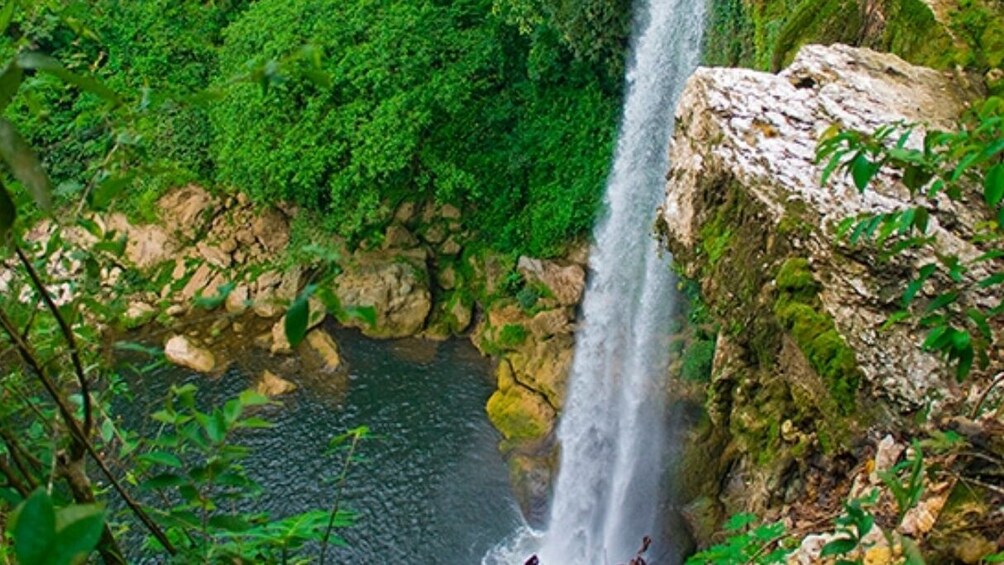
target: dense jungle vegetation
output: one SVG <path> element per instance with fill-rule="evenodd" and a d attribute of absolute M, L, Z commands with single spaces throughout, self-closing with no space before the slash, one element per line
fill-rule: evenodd
<path fill-rule="evenodd" d="M 45 75 L 29 76 L 5 113 L 43 157 L 61 197 L 73 198 L 106 181 L 127 189 L 118 205 L 143 216 L 164 188 L 192 180 L 225 191 L 245 191 L 261 204 L 284 200 L 316 213 L 328 230 L 360 240 L 376 236 L 399 202 L 434 200 L 472 211 L 464 220 L 498 250 L 550 255 L 590 226 L 607 169 L 619 105 L 623 51 L 631 10 L 625 0 L 520 2 L 482 0 L 401 2 L 312 0 L 195 2 L 98 0 L 64 5 L 24 2 L 0 43 L 4 57 L 19 51 L 45 52 L 74 72 L 95 77 L 123 97 L 113 113 L 100 98 Z"/>
<path fill-rule="evenodd" d="M 624 52 L 631 12 L 628 0 L 100 0 L 6 0 L 0 8 L 0 148 L 7 166 L 0 170 L 0 257 L 35 287 L 29 304 L 0 296 L 0 362 L 0 527 L 22 543 L 0 543 L 0 558 L 26 563 L 72 563 L 95 548 L 106 563 L 124 562 L 121 540 L 147 539 L 141 551 L 175 554 L 180 562 L 287 561 L 307 544 L 338 544 L 337 529 L 352 521 L 339 507 L 337 491 L 322 509 L 272 522 L 261 514 L 219 511 L 234 501 L 253 498 L 256 488 L 240 467 L 246 452 L 227 441 L 240 429 L 269 425 L 252 414 L 266 399 L 249 393 L 209 410 L 200 409 L 191 386 L 175 389 L 154 418 L 165 427 L 160 438 L 142 438 L 118 428 L 107 407 L 125 388 L 99 347 L 101 330 L 122 312 L 103 311 L 85 297 L 62 306 L 45 292 L 40 264 L 13 245 L 33 221 L 59 207 L 120 209 L 137 218 L 153 219 L 156 199 L 171 187 L 192 181 L 222 193 L 244 192 L 261 205 L 288 201 L 302 210 L 298 220 L 359 242 L 379 240 L 399 203 L 432 201 L 457 205 L 474 242 L 504 253 L 554 256 L 592 226 L 609 164 L 621 97 Z M 946 34 L 920 0 L 883 0 L 888 18 L 881 30 L 857 0 L 714 0 L 704 60 L 710 63 L 778 69 L 807 41 L 840 41 L 894 51 L 917 63 L 983 72 L 1002 63 L 1004 28 L 1000 0 L 963 0 Z M 334 479 L 343 481 L 355 446 L 367 433 L 361 428 L 332 440 Z M 148 506 L 129 493 L 141 488 L 164 501 L 163 507 Z M 709 371 L 714 345 L 704 340 L 698 374 Z M 94 256 L 80 256 L 95 280 L 100 274 Z M 115 513 L 93 503 L 123 499 Z M 93 253 L 116 251 L 112 242 Z M 5 523 L 16 505 L 19 519 Z M 994 183 L 993 202 L 1002 200 Z"/>

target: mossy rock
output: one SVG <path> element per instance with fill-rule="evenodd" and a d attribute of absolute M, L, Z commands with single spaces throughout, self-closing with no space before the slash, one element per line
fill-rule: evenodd
<path fill-rule="evenodd" d="M 488 400 L 486 408 L 489 419 L 502 434 L 506 440 L 534 440 L 542 438 L 552 431 L 556 416 L 555 411 L 542 396 L 516 384 L 504 390 L 497 390 Z"/>

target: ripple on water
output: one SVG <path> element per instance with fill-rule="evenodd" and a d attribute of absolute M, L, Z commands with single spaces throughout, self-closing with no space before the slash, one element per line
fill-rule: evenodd
<path fill-rule="evenodd" d="M 351 332 L 338 332 L 336 338 L 351 371 L 347 382 L 331 388 L 312 375 L 282 375 L 301 387 L 282 399 L 282 406 L 266 408 L 264 415 L 277 425 L 272 430 L 257 430 L 242 437 L 242 442 L 254 449 L 246 468 L 266 488 L 258 506 L 276 517 L 330 505 L 335 491 L 328 480 L 340 470 L 340 459 L 324 455 L 329 438 L 356 426 L 367 425 L 374 436 L 359 446 L 360 462 L 352 467 L 341 505 L 358 513 L 358 524 L 339 533 L 350 543 L 336 552 L 336 562 L 367 563 L 427 563 L 476 564 L 502 538 L 519 528 L 522 521 L 509 484 L 506 468 L 497 448 L 498 436 L 485 417 L 484 404 L 494 389 L 489 364 L 466 342 L 454 341 L 437 344 L 415 340 L 376 343 Z M 207 379 L 173 367 L 134 383 L 137 396 L 131 420 L 136 421 L 140 412 L 155 410 L 171 383 L 198 382 L 201 402 L 217 404 L 250 385 L 249 376 L 264 367 L 252 360 L 218 379 Z M 151 434 L 153 426 L 136 423 Z"/>

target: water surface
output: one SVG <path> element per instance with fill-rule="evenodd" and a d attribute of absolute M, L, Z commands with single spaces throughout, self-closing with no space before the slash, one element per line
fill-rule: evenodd
<path fill-rule="evenodd" d="M 245 465 L 265 489 L 259 508 L 276 518 L 309 509 L 330 507 L 335 489 L 327 479 L 341 471 L 341 457 L 324 455 L 328 439 L 358 425 L 367 425 L 375 436 L 359 445 L 360 462 L 352 467 L 343 497 L 343 506 L 359 513 L 356 526 L 338 532 L 350 543 L 348 548 L 335 548 L 335 563 L 478 563 L 489 548 L 522 523 L 497 445 L 499 437 L 484 413 L 485 402 L 494 389 L 490 364 L 465 341 L 434 343 L 415 340 L 376 342 L 347 331 L 334 334 L 350 370 L 341 377 L 313 375 L 283 375 L 301 388 L 282 398 L 282 407 L 269 407 L 264 415 L 277 427 L 244 435 L 241 441 L 255 450 Z M 256 360 L 247 359 L 220 378 L 212 379 L 172 367 L 133 382 L 137 395 L 135 406 L 149 413 L 158 408 L 170 383 L 195 382 L 199 387 L 201 401 L 220 403 L 252 384 Z M 153 424 L 145 424 L 147 433 L 153 433 Z"/>

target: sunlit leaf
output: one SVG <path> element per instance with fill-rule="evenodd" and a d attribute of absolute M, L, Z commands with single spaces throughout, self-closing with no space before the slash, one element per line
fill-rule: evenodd
<path fill-rule="evenodd" d="M 1004 163 L 999 163 L 989 169 L 984 180 L 984 197 L 987 204 L 991 207 L 996 207 L 1004 197 Z"/>

